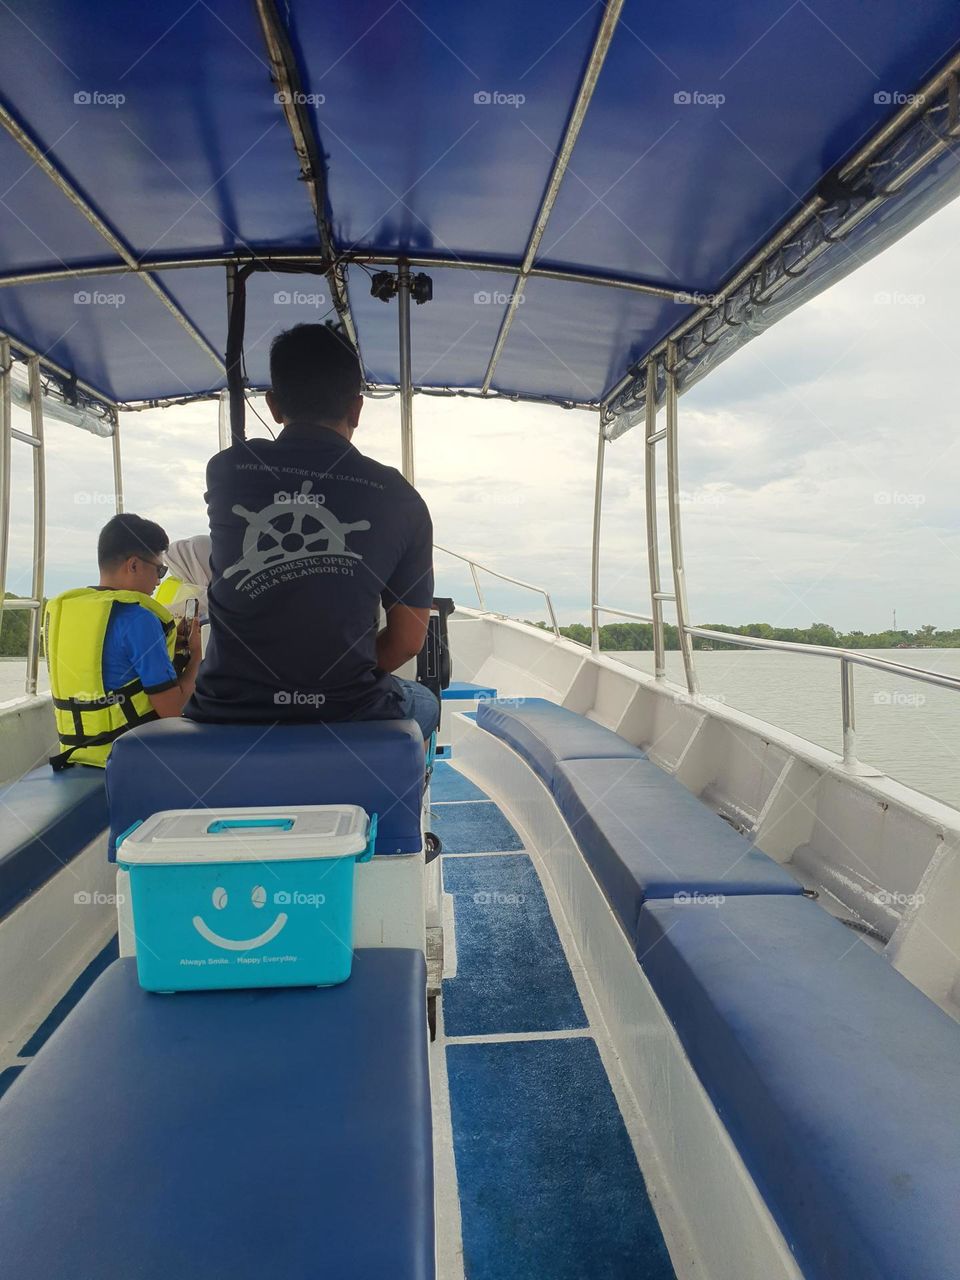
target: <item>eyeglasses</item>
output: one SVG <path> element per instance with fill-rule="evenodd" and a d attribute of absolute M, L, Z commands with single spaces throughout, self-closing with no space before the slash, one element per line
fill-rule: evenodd
<path fill-rule="evenodd" d="M 145 563 L 153 566 L 157 572 L 158 581 L 162 580 L 168 572 L 168 565 L 141 557 Z"/>

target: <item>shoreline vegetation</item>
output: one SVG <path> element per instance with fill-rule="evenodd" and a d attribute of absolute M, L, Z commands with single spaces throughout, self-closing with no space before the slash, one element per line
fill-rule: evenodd
<path fill-rule="evenodd" d="M 960 648 L 960 628 L 943 631 L 928 623 L 916 631 L 902 630 L 867 633 L 860 631 L 841 633 L 825 623 L 816 623 L 808 628 L 783 628 L 764 623 L 752 623 L 734 627 L 726 624 L 702 624 L 712 630 L 766 639 L 856 649 L 937 648 Z M 608 651 L 648 651 L 653 649 L 653 634 L 651 625 L 635 622 L 617 622 L 600 626 L 600 649 Z M 26 657 L 30 610 L 4 610 L 0 632 L 0 657 Z M 560 627 L 561 635 L 588 646 L 591 639 L 589 627 L 580 622 Z M 665 623 L 665 643 L 668 650 L 679 650 L 677 627 Z M 693 637 L 693 648 L 700 651 L 723 647 L 722 642 Z M 528 624 L 549 630 L 547 622 L 533 622 Z M 22 598 L 7 592 L 6 600 Z"/>
<path fill-rule="evenodd" d="M 739 626 L 713 623 L 697 623 L 708 629 L 735 635 L 749 636 L 763 639 L 851 649 L 960 648 L 960 628 L 941 632 L 929 623 L 916 631 L 902 630 L 867 633 L 860 631 L 843 633 L 824 623 L 816 623 L 808 628 L 775 627 L 766 623 L 752 623 Z M 607 651 L 647 651 L 653 649 L 653 630 L 651 625 L 635 622 L 618 622 L 600 626 L 600 649 Z M 588 646 L 591 641 L 590 627 L 577 623 L 560 627 L 561 635 Z M 665 624 L 665 649 L 679 650 L 678 629 L 673 625 Z M 709 640 L 693 636 L 693 649 L 703 651 L 725 647 L 721 640 Z M 543 629 L 550 629 L 545 621 L 531 624 Z"/>

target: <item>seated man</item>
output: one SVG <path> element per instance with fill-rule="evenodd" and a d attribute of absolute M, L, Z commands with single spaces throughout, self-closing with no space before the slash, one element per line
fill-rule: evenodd
<path fill-rule="evenodd" d="M 169 542 L 161 526 L 131 513 L 113 517 L 101 531 L 98 544 L 100 585 L 70 590 L 48 601 L 44 625 L 44 644 L 62 753 L 50 760 L 56 770 L 75 763 L 104 767 L 114 740 L 129 729 L 148 720 L 179 716 L 193 689 L 200 658 L 199 629 L 196 620 L 182 638 L 185 649 L 182 675 L 173 666 L 179 631 L 169 611 L 150 597 L 167 569 L 161 558 Z"/>
<path fill-rule="evenodd" d="M 397 471 L 361 454 L 350 442 L 363 407 L 361 369 L 355 350 L 333 330 L 322 325 L 300 325 L 278 336 L 271 346 L 269 408 L 283 430 L 274 441 L 255 440 L 228 448 L 211 459 L 207 471 L 207 499 L 212 541 L 208 647 L 186 715 L 197 720 L 220 722 L 298 722 L 414 718 L 427 738 L 439 722 L 439 700 L 426 686 L 391 675 L 423 648 L 433 593 L 431 519 L 421 496 Z M 380 602 L 386 608 L 386 626 L 378 633 Z"/>

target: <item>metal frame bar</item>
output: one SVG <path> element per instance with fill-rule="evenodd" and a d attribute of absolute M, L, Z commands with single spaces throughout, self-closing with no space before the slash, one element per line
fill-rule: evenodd
<path fill-rule="evenodd" d="M 401 260 L 397 275 L 398 321 L 401 413 L 401 473 L 410 484 L 414 484 L 414 445 L 411 330 L 410 295 L 411 283 L 409 265 Z"/>
<path fill-rule="evenodd" d="M 534 592 L 543 596 L 553 632 L 557 638 L 561 638 L 560 631 L 551 597 L 546 589 L 502 573 L 461 554 L 434 543 L 434 549 L 459 560 L 470 566 L 481 610 L 485 612 L 493 612 L 486 608 L 478 577 L 477 569 L 509 583 Z"/>
<path fill-rule="evenodd" d="M 597 605 L 597 611 L 638 621 L 649 625 L 654 621 L 651 617 L 631 611 L 601 605 Z"/>
<path fill-rule="evenodd" d="M 6 585 L 8 558 L 11 481 L 12 399 L 11 386 L 13 364 L 10 339 L 0 335 L 0 626 L 1 630 L 6 596 Z"/>
<path fill-rule="evenodd" d="M 86 220 L 119 257 L 132 268 L 137 268 L 137 260 L 131 249 L 109 226 L 80 193 L 55 166 L 47 155 L 0 102 L 0 124 L 32 161 L 74 205 Z M 223 373 L 224 365 L 220 356 L 159 282 L 147 274 L 142 274 L 143 281 L 158 298 L 197 345 L 201 347 Z"/>
<path fill-rule="evenodd" d="M 668 506 L 672 565 L 679 641 L 683 659 L 687 688 L 692 695 L 698 693 L 698 684 L 689 629 L 679 501 L 678 396 L 676 381 L 676 348 L 672 342 L 667 347 L 666 370 L 666 425 Z M 656 597 L 653 602 L 655 609 L 659 602 Z"/>
<path fill-rule="evenodd" d="M 326 274 L 333 301 L 347 337 L 359 353 L 359 342 L 350 307 L 347 288 L 337 256 L 332 229 L 327 216 L 327 192 L 322 158 L 318 142 L 305 102 L 295 54 L 286 29 L 274 0 L 256 0 L 256 7 L 278 95 L 298 159 L 301 177 L 308 187 L 323 256 L 330 264 Z"/>
<path fill-rule="evenodd" d="M 234 263 L 226 267 L 227 323 L 226 368 L 228 399 L 228 410 L 231 443 L 241 443 L 245 438 L 246 401 L 243 374 L 244 341 L 246 318 L 246 279 L 255 268 L 252 262 L 239 267 Z"/>
<path fill-rule="evenodd" d="M 263 269 L 300 267 L 319 269 L 325 274 L 329 267 L 328 260 L 314 252 L 266 249 L 261 252 L 256 251 L 169 259 L 141 259 L 135 267 L 114 261 L 96 266 L 78 266 L 74 268 L 47 268 L 0 275 L 0 288 L 46 282 L 114 275 L 128 275 L 258 263 Z M 410 267 L 431 270 L 450 269 L 518 275 L 522 263 L 489 257 L 450 258 L 439 255 L 408 256 L 377 251 L 352 250 L 339 253 L 337 261 L 343 264 L 398 266 L 401 261 L 406 261 Z M 529 278 L 541 278 L 624 290 L 680 303 L 679 295 L 697 293 L 693 287 L 667 286 L 627 276 L 619 277 L 555 267 L 531 266 L 525 274 Z"/>
<path fill-rule="evenodd" d="M 708 628 L 690 626 L 685 629 L 689 635 L 746 648 L 781 651 L 840 660 L 840 678 L 843 768 L 856 773 L 872 772 L 859 762 L 856 755 L 856 730 L 853 667 L 860 666 L 875 669 L 918 682 L 960 691 L 960 677 L 894 662 L 858 651 L 832 646 L 813 645 L 802 642 L 779 641 L 728 633 Z"/>
<path fill-rule="evenodd" d="M 29 624 L 25 691 L 28 696 L 36 695 L 38 683 L 40 646 L 43 623 L 42 606 L 44 591 L 46 532 L 45 454 L 44 447 L 43 392 L 39 357 L 33 356 L 28 363 L 28 373 L 33 454 L 33 494 L 34 502 L 32 598 L 37 606 L 32 610 Z"/>
<path fill-rule="evenodd" d="M 786 246 L 806 224 L 826 207 L 827 202 L 821 194 L 814 194 L 778 231 L 774 233 L 720 289 L 711 293 L 711 300 L 678 325 L 645 356 L 644 360 L 666 356 L 668 344 L 677 343 L 716 311 L 765 264 L 768 259 Z M 874 158 L 888 142 L 925 112 L 934 97 L 945 90 L 952 93 L 955 78 L 960 72 L 960 53 L 953 56 L 887 124 L 880 129 L 850 158 L 837 175 L 839 183 L 846 183 Z M 608 420 L 608 406 L 637 379 L 638 365 L 633 365 L 622 378 L 601 396 L 603 419 Z M 906 181 L 921 167 L 944 151 L 946 144 L 939 140 L 921 159 L 910 168 L 899 185 Z M 867 210 L 858 210 L 844 225 L 844 231 L 851 229 Z M 817 252 L 825 252 L 825 245 Z"/>
<path fill-rule="evenodd" d="M 7 338 L 14 349 L 27 359 L 37 357 L 40 361 L 41 367 L 60 380 L 71 381 L 88 397 L 109 410 L 116 411 L 117 403 L 99 389 L 84 381 L 75 377 L 70 371 L 32 348 L 15 336 L 0 331 L 0 339 Z"/>
<path fill-rule="evenodd" d="M 598 423 L 598 439 L 591 550 L 591 649 L 596 654 L 600 651 L 599 632 L 599 603 L 600 540 L 605 453 L 606 440 L 601 419 Z"/>
<path fill-rule="evenodd" d="M 656 428 L 657 412 L 656 394 L 647 398 L 644 433 L 644 472 L 646 528 L 649 584 L 654 638 L 655 678 L 665 679 L 665 644 L 663 614 L 663 597 L 660 574 L 657 505 L 656 445 L 660 439 L 666 438 L 666 431 L 658 432 Z M 656 385 L 656 361 L 649 361 L 647 367 L 647 386 Z"/>
<path fill-rule="evenodd" d="M 122 469 L 121 448 L 119 424 L 118 417 L 114 424 L 114 431 L 112 437 L 112 454 L 116 513 L 121 514 L 124 509 L 124 503 Z"/>
<path fill-rule="evenodd" d="M 519 273 L 516 278 L 510 300 L 500 326 L 482 385 L 483 392 L 488 391 L 523 295 L 527 276 L 533 264 L 581 130 L 619 19 L 624 0 L 607 0 L 603 16 L 559 150 L 556 155 L 547 185 L 526 249 Z"/>

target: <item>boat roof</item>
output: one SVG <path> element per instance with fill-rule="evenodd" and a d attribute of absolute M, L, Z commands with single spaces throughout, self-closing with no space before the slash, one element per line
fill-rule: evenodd
<path fill-rule="evenodd" d="M 131 14 L 123 0 L 0 6 L 0 330 L 82 391 L 116 405 L 217 394 L 226 384 L 227 276 L 248 262 L 245 367 L 249 387 L 266 386 L 270 338 L 293 323 L 337 316 L 357 340 L 370 388 L 398 386 L 397 310 L 371 294 L 371 276 L 404 262 L 432 278 L 433 301 L 412 308 L 413 379 L 415 387 L 601 407 L 614 436 L 642 409 L 648 358 L 675 360 L 681 390 L 771 322 L 890 242 L 960 190 L 955 150 L 960 12 L 954 0 L 835 0 L 834 4 L 693 0 L 680 8 L 623 0 L 584 6 L 581 0 L 492 0 L 471 6 L 420 0 L 318 6 L 302 0 L 157 0 Z"/>

